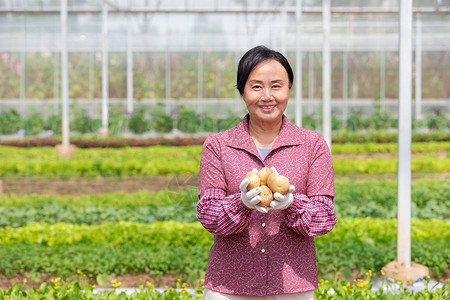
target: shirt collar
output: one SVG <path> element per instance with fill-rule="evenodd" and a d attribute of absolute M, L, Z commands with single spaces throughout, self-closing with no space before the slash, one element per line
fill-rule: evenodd
<path fill-rule="evenodd" d="M 254 155 L 258 156 L 258 152 L 256 148 L 255 144 L 249 133 L 249 114 L 247 114 L 241 121 L 238 125 L 230 129 L 228 138 L 227 145 L 234 148 L 244 149 L 249 152 L 254 154 Z M 291 123 L 284 114 L 282 117 L 282 123 L 281 127 L 280 132 L 272 147 L 272 150 L 282 147 L 287 146 L 291 146 L 303 144 L 304 140 L 304 133 L 301 128 Z"/>

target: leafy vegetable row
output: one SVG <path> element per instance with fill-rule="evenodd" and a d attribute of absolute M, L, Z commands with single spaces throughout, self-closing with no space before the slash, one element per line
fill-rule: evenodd
<path fill-rule="evenodd" d="M 213 236 L 202 228 L 199 223 L 182 223 L 169 221 L 144 224 L 124 222 L 91 226 L 60 223 L 54 225 L 33 223 L 21 228 L 6 227 L 0 230 L 0 273 L 10 275 L 29 271 L 56 274 L 67 276 L 79 269 L 92 276 L 104 273 L 114 273 L 118 274 L 148 272 L 154 275 L 173 273 L 185 278 L 195 279 L 205 269 Z M 368 219 L 364 218 L 346 219 L 339 219 L 332 232 L 324 236 L 316 238 L 317 257 L 319 276 L 332 279 L 339 274 L 346 274 L 353 271 L 364 272 L 371 270 L 379 270 L 385 265 L 396 258 L 396 220 Z M 442 276 L 449 269 L 450 253 L 448 249 L 448 241 L 450 237 L 450 222 L 437 220 L 420 220 L 412 219 L 412 249 L 411 258 L 414 262 L 427 265 L 434 276 Z"/>
<path fill-rule="evenodd" d="M 112 283 L 113 288 L 105 290 L 97 290 L 96 286 L 82 278 L 72 281 L 66 281 L 56 278 L 48 283 L 44 283 L 38 288 L 27 288 L 25 284 L 17 284 L 10 288 L 4 290 L 0 289 L 0 299 L 15 299 L 19 300 L 32 299 L 63 299 L 92 300 L 102 300 L 106 299 L 111 300 L 119 299 L 124 300 L 128 299 L 133 300 L 153 299 L 156 300 L 198 300 L 203 299 L 204 288 L 189 289 L 186 284 L 178 284 L 177 288 L 168 288 L 163 291 L 157 289 L 149 282 L 143 282 L 136 288 L 132 294 L 126 294 L 126 292 L 120 289 L 122 283 L 117 281 Z M 382 286 L 377 289 L 373 286 L 377 278 L 373 276 L 372 272 L 367 272 L 364 279 L 355 280 L 351 283 L 343 280 L 338 281 L 320 280 L 318 288 L 314 293 L 316 299 L 387 299 L 391 300 L 416 299 L 444 299 L 450 292 L 450 284 L 447 283 L 442 286 L 436 286 L 429 289 L 429 279 L 422 280 L 426 289 L 419 291 L 412 291 L 403 285 L 398 286 L 397 282 L 393 281 L 385 280 Z M 392 292 L 385 292 L 383 288 L 392 289 Z"/>
<path fill-rule="evenodd" d="M 105 155 L 123 158 L 129 158 L 131 155 L 137 158 L 160 157 L 191 157 L 200 155 L 202 147 L 201 145 L 173 146 L 167 146 L 157 145 L 142 147 L 121 147 L 123 148 L 108 147 L 106 143 L 104 148 L 77 148 L 74 158 L 101 158 Z M 376 143 L 374 142 L 354 143 L 349 142 L 341 144 L 337 143 L 332 144 L 332 154 L 362 153 L 388 153 L 386 152 L 395 153 L 397 150 L 397 143 Z M 18 158 L 29 159 L 35 157 L 49 157 L 58 158 L 58 155 L 53 147 L 33 147 L 29 148 L 8 146 L 0 146 L 0 155 L 11 158 Z M 430 142 L 422 142 L 412 143 L 411 150 L 414 153 L 435 153 L 438 151 L 450 151 L 450 141 L 432 141 Z"/>
<path fill-rule="evenodd" d="M 71 159 L 64 159 L 58 156 L 54 149 L 33 148 L 29 150 L 15 148 L 0 152 L 0 177 L 36 177 L 59 178 L 100 177 L 132 177 L 155 176 L 171 174 L 198 174 L 201 149 L 197 146 L 193 146 L 180 148 L 155 146 L 146 148 L 100 149 L 80 149 Z M 395 174 L 397 170 L 397 157 L 334 157 L 333 161 L 336 175 L 383 174 Z M 412 172 L 417 173 L 441 173 L 450 171 L 450 155 L 439 156 L 428 154 L 426 155 L 416 155 L 412 157 Z M 0 151 L 6 148 L 0 146 Z"/>
<path fill-rule="evenodd" d="M 140 191 L 135 193 L 126 193 L 122 192 L 105 194 L 77 196 L 32 195 L 27 196 L 7 195 L 0 196 L 0 226 L 7 226 L 20 227 L 32 222 L 39 222 L 52 224 L 60 222 L 91 225 L 109 222 L 129 221 L 143 223 L 172 220 L 183 222 L 197 222 L 196 204 L 198 200 L 196 187 L 183 191 L 164 190 L 157 192 Z M 338 218 L 367 217 L 387 219 L 397 217 L 397 181 L 392 179 L 362 180 L 338 179 L 335 183 L 335 207 Z M 450 203 L 448 199 L 450 192 L 450 181 L 445 179 L 419 179 L 412 181 L 412 217 L 420 219 L 450 219 Z"/>

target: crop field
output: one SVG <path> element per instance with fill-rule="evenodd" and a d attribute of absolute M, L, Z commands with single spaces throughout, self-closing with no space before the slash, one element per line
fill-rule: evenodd
<path fill-rule="evenodd" d="M 140 289 L 133 300 L 163 297 L 154 289 L 167 288 L 166 299 L 188 299 L 201 297 L 202 283 L 213 238 L 198 222 L 196 213 L 198 174 L 202 145 L 171 146 L 157 145 L 141 147 L 103 147 L 77 148 L 72 158 L 60 158 L 54 147 L 30 146 L 20 147 L 2 145 L 0 149 L 0 178 L 3 192 L 0 197 L 0 299 L 21 298 L 25 292 L 31 297 L 45 297 L 58 294 L 61 299 L 66 295 L 82 295 L 88 299 L 114 299 L 114 293 L 94 297 L 93 288 L 115 288 L 132 287 Z M 373 138 L 366 141 L 344 141 L 334 143 L 332 148 L 336 190 L 335 205 L 338 221 L 331 233 L 316 239 L 318 274 L 321 281 L 316 297 L 328 297 L 327 291 L 332 288 L 343 297 L 350 292 L 355 297 L 384 299 L 382 295 L 370 291 L 372 282 L 382 277 L 381 267 L 396 259 L 397 211 L 397 143 Z M 444 291 L 423 291 L 422 297 L 432 296 L 438 298 L 449 292 L 450 264 L 450 141 L 448 137 L 425 141 L 414 141 L 412 145 L 412 231 L 411 260 L 429 267 L 431 280 L 444 283 Z M 186 292 L 187 288 L 195 289 L 196 296 Z"/>

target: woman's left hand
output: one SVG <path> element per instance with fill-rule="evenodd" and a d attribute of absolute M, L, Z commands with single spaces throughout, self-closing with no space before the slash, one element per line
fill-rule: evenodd
<path fill-rule="evenodd" d="M 290 207 L 293 201 L 293 192 L 295 191 L 295 187 L 294 185 L 290 185 L 288 192 L 284 195 L 278 192 L 274 193 L 274 199 L 270 204 L 270 209 L 282 210 L 286 209 Z"/>

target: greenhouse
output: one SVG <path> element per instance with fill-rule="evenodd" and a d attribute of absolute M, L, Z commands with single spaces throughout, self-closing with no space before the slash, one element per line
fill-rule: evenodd
<path fill-rule="evenodd" d="M 302 85 L 294 88 L 291 97 L 301 93 L 303 118 L 307 124 L 317 130 L 321 129 L 323 25 L 321 1 L 154 1 L 67 1 L 67 28 L 63 37 L 61 29 L 61 6 L 59 1 L 4 1 L 0 3 L 1 32 L 0 39 L 2 86 L 0 91 L 1 111 L 15 110 L 21 114 L 58 115 L 61 108 L 61 52 L 64 43 L 68 54 L 68 101 L 73 108 L 72 119 L 80 115 L 99 120 L 106 126 L 106 116 L 117 119 L 145 109 L 145 117 L 152 119 L 151 107 L 163 107 L 163 113 L 178 119 L 187 110 L 194 113 L 203 122 L 193 127 L 178 128 L 182 131 L 214 131 L 207 117 L 223 119 L 242 114 L 244 107 L 235 88 L 235 72 L 238 59 L 250 46 L 261 44 L 274 48 L 287 55 L 294 66 L 300 56 L 299 67 Z M 375 113 L 386 114 L 386 123 L 396 118 L 398 87 L 398 1 L 365 1 L 332 1 L 330 27 L 331 75 L 331 100 L 334 130 L 350 127 L 368 127 L 372 125 L 353 124 L 375 109 Z M 413 40 L 414 62 L 413 79 L 416 118 L 420 120 L 429 117 L 448 117 L 450 91 L 448 86 L 450 37 L 449 6 L 439 1 L 415 1 L 413 9 L 414 17 Z M 296 113 L 293 100 L 287 112 L 288 116 L 294 117 Z M 175 121 L 169 128 L 152 128 L 162 132 L 181 125 Z M 75 124 L 75 131 L 89 131 Z M 441 128 L 449 124 L 438 124 Z"/>
<path fill-rule="evenodd" d="M 328 205 L 336 220 L 329 232 L 317 235 L 302 229 L 287 228 L 298 234 L 313 238 L 317 271 L 314 299 L 426 299 L 447 297 L 450 292 L 450 251 L 450 84 L 450 3 L 445 0 L 335 0 L 19 0 L 0 0 L 0 299 L 44 298 L 69 299 L 204 299 L 212 276 L 206 276 L 212 249 L 222 234 L 207 227 L 201 213 L 204 182 L 201 165 L 211 144 L 211 139 L 238 125 L 250 109 L 237 88 L 238 63 L 248 50 L 261 44 L 284 55 L 292 67 L 294 79 L 284 114 L 294 126 L 323 141 L 332 166 L 315 169 L 316 158 L 302 165 L 303 156 L 294 151 L 289 154 L 290 163 L 276 165 L 275 151 L 283 151 L 294 145 L 258 144 L 249 160 L 257 167 L 274 167 L 296 187 L 280 193 L 290 204 L 279 211 L 288 214 L 291 207 L 303 207 L 301 213 L 318 223 L 305 207 Z M 296 178 L 307 169 L 334 175 L 332 194 L 308 196 L 299 185 L 313 180 Z M 225 179 L 228 190 L 217 184 L 215 197 L 228 193 L 221 203 L 225 208 L 230 197 L 252 211 L 255 220 L 261 208 L 247 207 L 240 176 Z M 274 229 L 267 219 L 249 239 L 255 249 L 279 232 L 267 234 L 267 240 L 257 238 Z M 246 149 L 233 161 L 216 154 L 227 168 L 247 161 Z M 283 266 L 283 281 L 296 280 L 295 265 Z M 231 155 L 242 146 L 231 138 L 227 143 Z M 271 258 L 270 248 L 263 248 L 258 254 Z M 220 181 L 227 174 L 219 172 L 210 177 Z M 240 167 L 232 175 L 251 172 Z M 249 266 L 241 263 L 235 275 Z M 260 148 L 268 148 L 268 156 L 263 156 Z M 237 224 L 243 220 L 229 217 Z"/>

